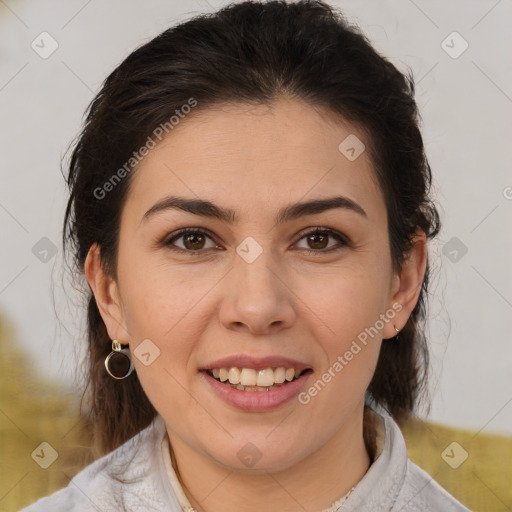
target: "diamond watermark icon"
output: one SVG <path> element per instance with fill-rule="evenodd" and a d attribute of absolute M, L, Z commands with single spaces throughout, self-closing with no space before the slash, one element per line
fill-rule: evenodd
<path fill-rule="evenodd" d="M 457 59 L 466 51 L 469 46 L 468 42 L 463 38 L 461 34 L 456 31 L 452 31 L 441 43 L 441 48 L 453 59 Z"/>
<path fill-rule="evenodd" d="M 46 469 L 57 460 L 58 456 L 58 452 L 47 442 L 43 442 L 37 446 L 31 455 L 32 458 L 41 468 Z"/>
<path fill-rule="evenodd" d="M 468 452 L 458 443 L 454 441 L 449 445 L 445 449 L 441 454 L 441 458 L 453 469 L 456 469 L 462 465 L 468 457 Z"/>
<path fill-rule="evenodd" d="M 452 237 L 442 248 L 442 252 L 448 259 L 454 263 L 456 263 L 468 252 L 468 248 L 460 239 L 456 237 Z"/>
<path fill-rule="evenodd" d="M 59 46 L 57 41 L 47 32 L 43 31 L 32 41 L 31 46 L 34 51 L 43 59 L 47 59 L 57 50 Z"/>
<path fill-rule="evenodd" d="M 255 239 L 251 237 L 246 237 L 237 247 L 236 251 L 242 259 L 248 263 L 251 263 L 255 261 L 263 251 L 263 249 L 259 243 Z"/>
<path fill-rule="evenodd" d="M 141 361 L 143 365 L 148 366 L 152 364 L 160 355 L 160 350 L 156 344 L 149 339 L 145 339 L 138 345 L 134 351 L 134 355 Z"/>
<path fill-rule="evenodd" d="M 42 237 L 32 248 L 32 252 L 42 263 L 46 263 L 54 257 L 57 252 L 57 248 L 55 244 L 47 237 Z"/>
<path fill-rule="evenodd" d="M 338 149 L 349 161 L 354 161 L 364 152 L 366 148 L 363 142 L 354 134 L 350 134 L 339 144 Z"/>
<path fill-rule="evenodd" d="M 252 443 L 248 442 L 236 453 L 240 461 L 246 466 L 251 468 L 261 459 L 262 455 L 261 451 Z"/>

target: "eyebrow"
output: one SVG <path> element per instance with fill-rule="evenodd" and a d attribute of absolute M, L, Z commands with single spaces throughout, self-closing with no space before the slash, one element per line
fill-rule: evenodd
<path fill-rule="evenodd" d="M 158 213 L 169 210 L 175 209 L 180 210 L 200 216 L 214 218 L 231 224 L 239 221 L 238 217 L 235 210 L 221 207 L 208 200 L 198 199 L 191 199 L 174 196 L 167 196 L 152 206 L 143 216 L 142 221 L 146 221 L 151 217 Z M 276 224 L 281 224 L 304 216 L 318 214 L 333 209 L 339 208 L 354 212 L 366 218 L 368 217 L 364 209 L 358 203 L 347 197 L 339 196 L 329 198 L 312 200 L 307 202 L 296 203 L 288 205 L 280 210 L 276 217 Z"/>

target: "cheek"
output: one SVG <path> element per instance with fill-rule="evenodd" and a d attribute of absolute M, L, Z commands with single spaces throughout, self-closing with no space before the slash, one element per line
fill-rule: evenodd
<path fill-rule="evenodd" d="M 130 276 L 126 275 L 125 288 L 128 292 L 125 296 L 124 305 L 126 322 L 129 329 L 134 365 L 140 382 L 150 401 L 160 414 L 168 415 L 172 411 L 192 411 L 198 408 L 190 393 L 194 376 L 190 370 L 196 342 L 199 336 L 198 325 L 194 320 L 197 310 L 193 307 L 206 292 L 201 288 L 188 286 L 174 272 L 172 276 L 167 272 L 147 265 L 137 271 L 130 272 Z M 149 353 L 150 357 L 138 357 L 143 353 Z"/>
<path fill-rule="evenodd" d="M 362 396 L 373 375 L 380 350 L 383 324 L 382 315 L 386 313 L 387 297 L 386 283 L 388 276 L 376 263 L 359 269 L 346 267 L 338 272 L 315 280 L 319 285 L 314 293 L 303 293 L 302 297 L 308 297 L 307 304 L 310 309 L 309 318 L 316 317 L 322 321 L 315 321 L 318 329 L 314 336 L 321 346 L 324 356 L 317 376 L 321 381 L 316 388 L 321 388 L 324 384 L 329 386 L 333 392 L 331 396 L 336 401 L 338 396 L 357 395 Z"/>
<path fill-rule="evenodd" d="M 196 297 L 205 294 L 204 289 L 209 281 L 203 278 L 203 282 L 193 281 L 187 273 L 164 264 L 142 252 L 130 247 L 131 259 L 119 260 L 118 274 L 121 293 L 123 301 L 124 318 L 130 335 L 135 343 L 144 338 L 159 340 L 168 339 L 193 308 L 196 301 L 200 300 Z"/>
<path fill-rule="evenodd" d="M 163 386 L 173 390 L 173 396 L 180 395 L 181 385 L 187 387 L 190 379 L 194 376 L 196 362 L 193 356 L 198 342 L 208 320 L 208 315 L 205 309 L 206 299 L 209 291 L 215 284 L 213 273 L 208 277 L 204 276 L 204 271 L 196 275 L 191 271 L 184 272 L 172 267 L 133 255 L 132 261 L 138 265 L 125 261 L 119 264 L 119 280 L 123 301 L 124 318 L 130 338 L 132 352 L 134 353 L 134 364 L 141 382 L 152 402 Z M 146 366 L 143 357 L 139 360 L 137 356 L 147 344 L 158 356 L 151 365 Z"/>
<path fill-rule="evenodd" d="M 328 331 L 321 326 L 315 336 L 323 353 L 323 357 L 307 387 L 299 398 L 300 403 L 309 408 L 312 416 L 322 418 L 321 425 L 339 425 L 364 399 L 366 391 L 373 376 L 378 359 L 381 343 L 381 334 L 370 329 L 379 317 L 381 301 L 376 299 L 367 287 L 350 285 L 348 281 L 330 290 L 332 301 L 325 305 L 324 317 L 329 319 Z"/>
<path fill-rule="evenodd" d="M 388 284 L 389 276 L 379 268 L 379 264 L 376 262 L 370 265 L 358 265 L 346 266 L 321 275 L 309 276 L 304 277 L 302 283 L 303 288 L 301 295 L 312 311 L 316 313 L 330 333 L 335 339 L 346 340 L 356 337 L 361 331 L 374 325 L 380 314 L 383 313 L 388 301 Z"/>

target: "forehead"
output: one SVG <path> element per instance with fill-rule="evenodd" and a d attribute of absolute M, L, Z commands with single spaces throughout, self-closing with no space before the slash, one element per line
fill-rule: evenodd
<path fill-rule="evenodd" d="M 368 148 L 370 142 L 364 132 L 346 121 L 335 119 L 323 110 L 315 108 L 301 101 L 282 98 L 269 105 L 225 104 L 197 110 L 181 121 L 139 164 L 131 177 L 131 182 L 125 207 L 135 216 L 142 218 L 144 212 L 165 195 L 172 194 L 211 200 L 224 206 L 245 212 L 248 217 L 256 211 L 262 215 L 276 204 L 276 210 L 292 201 L 322 198 L 342 194 L 363 205 L 369 216 L 381 216 L 385 207 L 381 191 L 377 183 Z"/>

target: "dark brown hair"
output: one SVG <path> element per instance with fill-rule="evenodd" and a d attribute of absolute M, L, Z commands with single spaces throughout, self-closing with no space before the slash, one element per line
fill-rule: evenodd
<path fill-rule="evenodd" d="M 386 202 L 391 256 L 394 270 L 399 270 L 419 228 L 430 238 L 437 236 L 440 226 L 438 213 L 429 196 L 432 175 L 424 152 L 412 76 L 403 74 L 376 51 L 358 29 L 348 24 L 341 13 L 321 1 L 271 1 L 264 3 L 246 1 L 229 5 L 215 13 L 202 15 L 168 29 L 130 54 L 105 80 L 99 92 L 88 107 L 86 120 L 72 151 L 67 179 L 70 195 L 64 219 L 63 246 L 71 250 L 73 271 L 82 277 L 87 252 L 95 242 L 101 249 L 101 260 L 106 272 L 115 279 L 120 217 L 131 176 L 129 171 L 108 190 L 108 199 L 98 192 L 147 140 L 158 126 L 166 122 L 192 98 L 197 102 L 194 112 L 225 102 L 270 103 L 281 95 L 300 100 L 360 126 L 369 136 L 368 143 L 376 174 Z M 88 386 L 90 410 L 97 440 L 103 452 L 112 450 L 149 424 L 156 412 L 143 391 L 135 372 L 125 380 L 115 381 L 105 371 L 104 360 L 111 350 L 111 342 L 93 296 L 88 289 L 88 336 L 90 359 Z M 428 355 L 423 329 L 429 273 L 428 265 L 419 299 L 398 340 L 383 343 L 376 370 L 366 396 L 385 407 L 398 420 L 412 411 L 425 381 Z"/>

